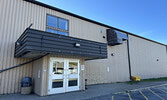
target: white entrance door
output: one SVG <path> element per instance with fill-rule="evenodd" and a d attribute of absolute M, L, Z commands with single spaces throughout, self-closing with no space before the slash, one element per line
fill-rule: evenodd
<path fill-rule="evenodd" d="M 79 64 L 79 60 L 67 60 L 67 84 L 66 82 L 67 86 L 66 91 L 74 91 L 79 90 L 79 81 L 80 83 L 79 76 L 79 71 L 80 73 Z"/>
<path fill-rule="evenodd" d="M 80 71 L 79 66 L 80 66 L 79 64 L 79 60 L 73 59 L 60 59 L 52 58 L 50 61 L 50 72 L 49 79 L 48 94 L 64 93 L 65 92 L 74 91 L 79 90 L 79 83 L 80 85 L 79 75 Z"/>

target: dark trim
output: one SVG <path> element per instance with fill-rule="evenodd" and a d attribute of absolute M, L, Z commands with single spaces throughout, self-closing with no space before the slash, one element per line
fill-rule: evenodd
<path fill-rule="evenodd" d="M 138 35 L 136 35 L 132 33 L 119 29 L 105 24 L 101 23 L 97 21 L 92 20 L 78 15 L 76 14 L 71 13 L 67 11 L 54 7 L 40 2 L 39 1 L 31 0 L 22 0 L 24 1 L 32 3 L 40 6 L 54 10 L 68 15 L 79 18 L 80 19 L 93 23 L 99 25 L 110 28 L 116 30 L 121 31 L 119 32 L 127 33 L 127 34 L 135 36 L 149 41 L 162 45 L 167 46 L 167 45 L 153 40 L 149 39 L 146 38 Z"/>
<path fill-rule="evenodd" d="M 131 73 L 131 67 L 130 54 L 129 41 L 129 35 L 127 33 L 128 41 L 127 39 L 127 44 L 128 56 L 129 69 L 129 73 L 130 81 L 132 79 L 131 76 L 132 76 Z"/>
<path fill-rule="evenodd" d="M 166 47 L 166 54 L 167 52 L 167 45 Z"/>
<path fill-rule="evenodd" d="M 107 43 L 104 43 L 93 41 L 77 38 L 66 36 L 61 35 L 52 33 L 39 30 L 27 28 L 18 40 L 16 41 L 15 45 L 15 57 L 27 57 L 31 58 L 46 54 L 47 53 L 61 55 L 67 55 L 76 56 L 85 57 L 88 59 L 95 59 L 100 58 L 98 59 L 107 58 Z M 81 45 L 79 47 L 75 46 L 76 43 Z M 26 55 L 28 56 L 25 56 Z"/>

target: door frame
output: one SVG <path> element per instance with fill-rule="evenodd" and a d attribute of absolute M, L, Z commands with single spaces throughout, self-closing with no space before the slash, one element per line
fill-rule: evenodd
<path fill-rule="evenodd" d="M 80 84 L 80 60 L 78 59 L 68 59 L 67 62 L 67 68 L 69 68 L 69 62 L 77 62 L 78 64 L 78 73 L 77 74 L 78 78 L 77 76 L 78 79 L 77 84 L 79 85 L 71 87 L 68 86 L 66 88 L 67 93 L 68 92 L 72 91 L 76 91 L 79 90 Z M 68 81 L 69 82 L 68 80 L 70 79 L 68 75 L 67 81 L 67 85 L 68 85 Z M 75 77 L 75 75 L 71 74 L 72 77 Z"/>
<path fill-rule="evenodd" d="M 80 78 L 80 65 L 81 67 L 80 63 L 80 59 L 65 58 L 61 58 L 54 57 L 50 58 L 49 62 L 49 66 L 48 79 L 48 95 L 53 94 L 63 93 L 67 92 L 76 91 L 80 89 L 80 84 L 81 86 L 80 82 L 81 78 L 80 80 L 81 76 Z M 52 78 L 53 80 L 52 76 L 53 77 L 51 73 L 52 73 L 53 69 L 53 61 L 64 61 L 64 69 L 67 70 L 68 67 L 69 67 L 69 63 L 70 61 L 73 62 L 78 62 L 78 75 L 77 79 L 78 77 L 78 83 L 77 81 L 78 86 L 70 87 L 68 87 L 68 78 L 63 78 L 63 85 L 64 83 L 63 88 L 58 88 L 54 89 L 50 88 L 52 87 Z M 66 75 L 67 75 L 67 71 L 66 72 L 65 70 L 63 77 Z"/>

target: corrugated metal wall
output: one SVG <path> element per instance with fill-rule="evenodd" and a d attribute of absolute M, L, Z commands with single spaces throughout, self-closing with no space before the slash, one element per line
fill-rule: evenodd
<path fill-rule="evenodd" d="M 108 46 L 108 58 L 106 59 L 96 60 L 86 61 L 85 63 L 86 69 L 86 73 L 87 85 L 94 84 L 106 83 L 117 82 L 129 81 L 129 69 L 128 58 L 127 45 L 127 41 L 124 41 L 124 43 L 120 45 L 112 46 Z M 111 56 L 112 52 L 114 55 L 115 56 Z"/>
<path fill-rule="evenodd" d="M 167 55 L 166 46 L 155 43 L 141 38 L 135 36 L 129 35 L 129 46 L 130 54 L 131 70 L 131 74 L 135 76 L 141 76 L 142 78 L 143 79 L 152 78 L 167 77 Z M 127 50 L 127 45 L 124 41 L 124 44 L 113 46 L 108 46 L 108 59 L 100 60 L 86 61 L 86 73 L 87 85 L 92 84 L 107 83 L 114 82 L 129 81 L 129 68 Z M 109 67 L 110 71 L 110 72 L 107 71 L 107 67 Z M 114 56 L 111 56 L 111 53 L 114 53 Z"/>
<path fill-rule="evenodd" d="M 46 14 L 50 14 L 64 18 L 69 20 L 69 35 L 75 37 L 101 42 L 106 43 L 106 39 L 102 39 L 103 35 L 106 36 L 105 33 L 106 28 L 89 22 L 84 21 L 80 19 L 63 14 L 34 4 L 26 2 L 22 0 L 0 0 L 0 70 L 3 69 L 7 68 L 11 66 L 16 65 L 27 61 L 31 59 L 15 58 L 14 57 L 14 44 L 15 42 L 27 27 L 32 23 L 34 23 L 33 24 L 32 28 L 41 30 L 45 31 L 46 19 Z M 28 64 L 23 67 L 18 68 L 7 71 L 0 74 L 0 94 L 12 93 L 16 93 L 20 91 L 20 84 L 22 77 L 28 76 L 32 76 L 32 64 Z M 103 33 L 100 33 L 102 29 Z"/>
<path fill-rule="evenodd" d="M 22 0 L 0 0 L 0 70 L 16 65 L 27 61 L 31 59 L 14 58 L 14 43 L 28 26 L 33 23 L 32 28 L 41 30 L 45 31 L 46 21 L 46 14 L 50 14 L 64 18 L 69 20 L 69 35 L 75 37 L 106 43 L 107 41 L 102 37 L 106 35 L 106 27 L 104 27 L 70 16 L 33 4 L 26 2 Z M 88 84 L 104 83 L 120 81 L 125 81 L 129 80 L 129 74 L 127 54 L 127 45 L 125 42 L 123 45 L 108 47 L 108 59 L 100 60 L 88 61 L 86 65 L 86 76 L 88 80 Z M 143 76 L 141 74 L 145 76 L 150 77 L 150 75 L 154 75 L 159 74 L 158 72 L 162 72 L 162 76 L 166 76 L 164 69 L 166 69 L 164 64 L 167 64 L 164 60 L 166 57 L 164 46 L 157 44 L 141 39 L 143 45 L 139 46 L 142 48 L 136 47 L 139 43 L 140 39 L 138 37 L 135 41 L 132 36 L 130 36 L 131 42 L 130 46 L 131 46 L 131 53 L 132 51 L 131 58 L 133 63 L 132 66 L 136 66 L 132 68 L 132 75 L 136 75 L 137 71 L 142 66 L 143 68 L 147 66 L 147 62 L 143 60 L 143 61 L 136 57 L 141 55 L 138 54 L 141 52 L 145 54 L 144 52 L 147 51 L 148 54 L 150 52 L 146 49 L 140 49 L 149 46 L 149 47 L 155 50 L 151 51 L 152 55 L 158 55 L 156 56 L 151 56 L 153 60 L 150 61 L 152 67 L 157 73 L 146 75 L 141 69 L 139 76 Z M 20 84 L 22 77 L 28 76 L 32 76 L 32 64 L 28 64 L 23 67 L 18 68 L 7 71 L 0 74 L 0 94 L 12 93 L 16 93 L 20 91 Z M 157 67 L 152 64 L 158 64 L 162 70 L 162 71 Z M 159 57 L 159 63 L 154 61 Z M 112 51 L 116 56 L 111 56 Z M 110 72 L 107 72 L 107 67 L 109 67 Z M 150 71 L 146 71 L 148 68 L 148 66 L 145 73 L 150 73 Z M 139 48 L 140 52 L 137 53 L 136 52 Z M 136 62 L 138 59 L 140 60 L 140 63 Z M 157 54 L 157 50 L 160 52 Z M 140 64 L 144 62 L 144 65 Z M 134 50 L 133 48 L 132 46 L 134 46 Z M 143 56 L 143 58 L 145 57 L 147 56 Z"/>
<path fill-rule="evenodd" d="M 25 9 L 26 5 L 19 5 L 20 3 L 15 0 L 0 0 L 0 69 L 4 69 L 14 65 L 20 64 L 20 63 L 28 61 L 28 59 L 24 59 L 16 58 L 14 60 L 14 44 L 16 40 L 20 35 L 23 32 L 24 28 L 30 23 L 27 23 L 27 18 L 26 20 L 23 18 L 27 16 L 25 11 L 22 11 Z M 0 94 L 11 93 L 15 93 L 19 91 L 20 90 L 20 86 L 21 78 L 27 76 L 31 76 L 32 72 L 32 64 L 28 64 L 28 65 L 23 66 L 25 67 L 15 69 L 1 73 L 0 74 Z"/>
<path fill-rule="evenodd" d="M 167 55 L 166 46 L 160 45 L 156 43 L 151 42 L 137 37 L 130 35 L 129 34 L 130 47 L 130 51 L 131 65 L 132 75 L 137 75 L 142 77 L 143 79 L 150 78 L 167 77 Z"/>
<path fill-rule="evenodd" d="M 33 62 L 33 72 L 32 76 L 34 81 L 33 82 L 34 86 L 33 84 L 34 90 L 33 88 L 34 93 L 38 94 L 39 95 L 43 94 L 41 93 L 43 92 L 41 86 L 42 88 L 42 85 L 43 81 L 42 83 L 43 75 L 42 77 L 43 72 L 42 74 L 43 70 L 43 65 L 44 61 L 43 63 L 44 59 L 45 58 L 42 58 Z"/>

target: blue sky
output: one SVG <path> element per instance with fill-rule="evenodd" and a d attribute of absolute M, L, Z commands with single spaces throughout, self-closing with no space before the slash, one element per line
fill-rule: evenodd
<path fill-rule="evenodd" d="M 167 0 L 36 0 L 47 4 L 48 4 L 67 11 L 71 12 L 90 19 L 109 25 L 129 32 L 148 38 L 162 43 L 167 44 Z"/>

